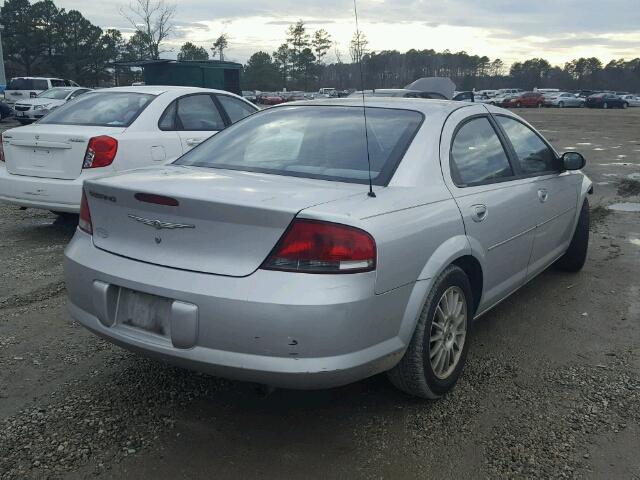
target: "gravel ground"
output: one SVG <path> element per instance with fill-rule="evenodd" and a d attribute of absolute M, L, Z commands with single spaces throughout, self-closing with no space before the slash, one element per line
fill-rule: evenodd
<path fill-rule="evenodd" d="M 560 150 L 577 149 L 589 160 L 586 170 L 597 185 L 592 199 L 593 221 L 589 262 L 577 276 L 548 270 L 476 323 L 465 374 L 454 392 L 438 402 L 421 402 L 396 392 L 382 375 L 338 389 L 317 392 L 265 391 L 251 385 L 200 375 L 130 354 L 93 336 L 67 317 L 60 257 L 75 228 L 48 213 L 0 205 L 0 478 L 152 478 L 163 479 L 212 477 L 313 478 L 640 478 L 640 287 L 640 213 L 610 211 L 606 206 L 620 202 L 640 202 L 635 181 L 640 174 L 640 109 L 621 111 L 549 110 L 523 112 Z"/>

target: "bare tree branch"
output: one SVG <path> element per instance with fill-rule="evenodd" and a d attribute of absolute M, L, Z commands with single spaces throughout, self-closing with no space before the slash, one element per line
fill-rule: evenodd
<path fill-rule="evenodd" d="M 140 32 L 148 50 L 148 54 L 151 59 L 159 59 L 160 54 L 165 51 L 160 49 L 162 42 L 173 32 L 173 18 L 177 9 L 175 4 L 166 4 L 164 0 L 132 0 L 128 6 L 120 6 L 119 12 L 132 26 L 136 31 Z"/>

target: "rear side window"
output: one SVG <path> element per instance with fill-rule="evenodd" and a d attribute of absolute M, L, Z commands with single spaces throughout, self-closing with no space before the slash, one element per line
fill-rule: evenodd
<path fill-rule="evenodd" d="M 268 173 L 282 175 L 358 183 L 368 183 L 368 163 L 362 107 L 322 106 L 290 106 L 261 111 L 217 134 L 179 159 L 176 164 Z M 368 107 L 367 112 L 369 149 L 372 181 L 375 185 L 386 185 L 422 123 L 423 115 L 416 111 Z"/>
<path fill-rule="evenodd" d="M 220 95 L 217 97 L 232 123 L 236 122 L 255 112 L 257 109 L 238 99 L 224 95 Z"/>
<path fill-rule="evenodd" d="M 94 93 L 88 93 L 77 98 L 74 102 L 70 102 L 48 114 L 39 121 L 40 124 L 91 125 L 98 126 L 128 127 L 155 97 L 154 95 L 130 92 L 99 92 Z"/>
<path fill-rule="evenodd" d="M 216 131 L 223 130 L 225 126 L 223 119 L 214 101 L 213 97 L 207 94 L 200 94 L 184 97 L 179 99 L 177 109 L 177 122 L 180 129 L 187 131 Z"/>
<path fill-rule="evenodd" d="M 494 128 L 486 117 L 478 117 L 463 124 L 456 134 L 451 149 L 451 166 L 453 181 L 459 186 L 465 186 L 495 181 L 513 176 L 513 171 L 504 148 Z"/>
<path fill-rule="evenodd" d="M 61 87 L 66 86 L 65 81 L 63 80 L 52 79 L 51 82 L 52 86 L 55 87 Z"/>
<path fill-rule="evenodd" d="M 6 90 L 47 90 L 49 87 L 47 80 L 43 79 L 17 78 L 13 78 L 9 83 Z"/>
<path fill-rule="evenodd" d="M 557 170 L 556 165 L 556 157 L 554 153 L 540 137 L 532 130 L 522 123 L 514 119 L 498 115 L 497 119 L 510 141 L 515 151 L 522 175 L 529 175 L 539 173 L 549 172 Z"/>

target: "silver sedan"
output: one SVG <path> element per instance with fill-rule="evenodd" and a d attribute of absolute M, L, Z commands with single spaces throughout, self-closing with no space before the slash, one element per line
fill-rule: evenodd
<path fill-rule="evenodd" d="M 570 271 L 582 269 L 588 244 L 590 180 L 580 172 L 585 159 L 575 151 L 560 155 L 532 126 L 511 112 L 488 105 L 420 99 L 367 98 L 366 126 L 360 99 L 325 100 L 292 104 L 261 111 L 220 132 L 170 165 L 146 168 L 85 182 L 78 230 L 65 253 L 65 275 L 71 315 L 88 329 L 117 344 L 140 353 L 219 376 L 293 388 L 324 388 L 346 384 L 384 371 L 401 390 L 423 398 L 438 398 L 455 386 L 465 363 L 472 322 L 551 265 Z"/>
<path fill-rule="evenodd" d="M 585 106 L 585 98 L 576 97 L 574 94 L 565 92 L 557 92 L 553 93 L 544 95 L 544 106 L 563 108 L 568 107 L 577 107 L 581 108 Z"/>

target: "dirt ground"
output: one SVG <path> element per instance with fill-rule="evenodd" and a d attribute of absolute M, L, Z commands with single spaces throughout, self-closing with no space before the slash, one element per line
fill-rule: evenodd
<path fill-rule="evenodd" d="M 64 247 L 74 233 L 75 225 L 57 220 L 53 214 L 0 205 L 0 478 L 153 478 L 157 479 L 240 478 L 640 478 L 640 213 L 611 211 L 609 204 L 640 201 L 634 180 L 640 180 L 640 112 L 640 108 L 623 111 L 561 110 L 528 110 L 521 112 L 562 151 L 576 149 L 587 157 L 586 173 L 594 180 L 595 194 L 590 198 L 593 218 L 588 264 L 579 275 L 548 270 L 476 323 L 466 370 L 456 390 L 438 402 L 420 402 L 395 391 L 383 375 L 335 390 L 308 392 L 278 390 L 268 394 L 250 385 L 191 373 L 133 355 L 96 338 L 73 321 L 66 314 L 61 262 Z"/>

